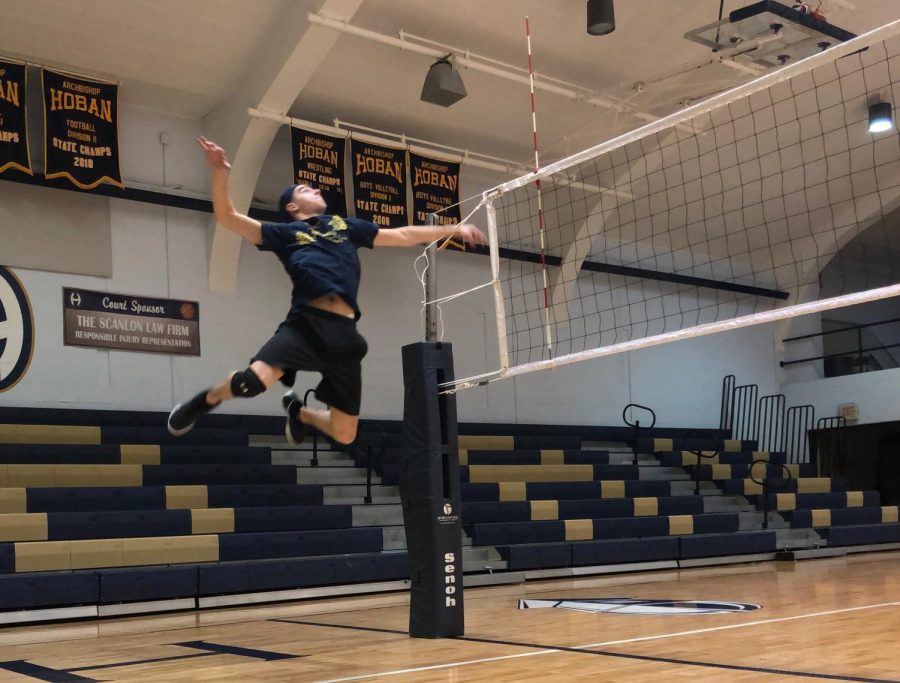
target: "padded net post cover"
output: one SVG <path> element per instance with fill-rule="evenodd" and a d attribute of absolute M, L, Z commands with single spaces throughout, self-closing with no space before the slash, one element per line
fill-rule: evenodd
<path fill-rule="evenodd" d="M 405 392 L 402 449 L 400 463 L 400 487 L 411 579 L 409 632 L 412 637 L 438 638 L 462 635 L 464 631 L 462 543 L 457 425 L 455 396 L 438 393 L 439 382 L 453 380 L 452 345 L 438 342 L 424 342 L 404 346 L 402 350 Z"/>

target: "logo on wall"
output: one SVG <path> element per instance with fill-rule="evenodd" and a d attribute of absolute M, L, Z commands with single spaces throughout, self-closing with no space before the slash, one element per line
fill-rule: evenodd
<path fill-rule="evenodd" d="M 651 600 L 624 598 L 607 598 L 609 599 L 537 600 L 520 600 L 518 604 L 519 609 L 549 608 L 567 609 L 584 612 L 636 615 L 676 615 L 720 614 L 760 610 L 760 605 L 743 603 L 700 600 Z"/>
<path fill-rule="evenodd" d="M 28 369 L 32 358 L 34 343 L 34 323 L 30 302 L 22 284 L 12 272 L 0 265 L 0 392 L 10 389 L 18 383 Z"/>

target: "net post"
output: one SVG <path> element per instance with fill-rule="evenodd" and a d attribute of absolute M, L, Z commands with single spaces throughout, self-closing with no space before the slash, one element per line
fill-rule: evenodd
<path fill-rule="evenodd" d="M 439 393 L 439 384 L 454 380 L 452 344 L 439 342 L 420 342 L 404 346 L 402 352 L 405 393 L 402 444 L 399 481 L 411 582 L 410 591 L 409 636 L 423 638 L 444 638 L 464 635 L 462 539 L 458 440 L 455 395 Z"/>
<path fill-rule="evenodd" d="M 501 373 L 509 367 L 505 304 L 502 283 L 500 277 L 499 252 L 499 246 L 496 211 L 492 197 L 484 195 L 487 220 L 490 260 L 494 294 L 495 313 L 498 341 L 498 348 Z"/>
<path fill-rule="evenodd" d="M 424 275 L 426 295 L 425 322 L 425 341 L 432 342 L 437 341 L 437 320 L 436 311 L 437 305 L 433 303 L 437 298 L 437 243 L 430 243 L 426 249 L 427 267 Z M 427 225 L 434 226 L 437 222 L 437 215 L 430 212 L 427 216 Z"/>

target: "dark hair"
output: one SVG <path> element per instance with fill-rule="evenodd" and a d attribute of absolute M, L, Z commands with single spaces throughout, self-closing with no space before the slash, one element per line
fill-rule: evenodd
<path fill-rule="evenodd" d="M 282 192 L 279 198 L 278 206 L 283 218 L 288 222 L 294 220 L 292 216 L 287 212 L 286 208 L 287 204 L 293 202 L 293 194 L 298 185 L 293 184 L 286 187 Z"/>

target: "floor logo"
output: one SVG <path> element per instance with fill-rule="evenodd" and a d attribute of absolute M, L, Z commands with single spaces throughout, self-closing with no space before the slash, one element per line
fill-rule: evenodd
<path fill-rule="evenodd" d="M 732 602 L 701 600 L 652 600 L 625 598 L 606 598 L 608 599 L 532 600 L 519 600 L 518 609 L 551 608 L 566 609 L 585 612 L 637 615 L 680 615 L 719 614 L 749 611 L 759 609 L 760 605 Z"/>
<path fill-rule="evenodd" d="M 29 366 L 32 358 L 34 337 L 34 324 L 30 302 L 24 289 L 20 282 L 12 272 L 0 265 L 0 392 L 10 389 L 23 377 Z"/>

